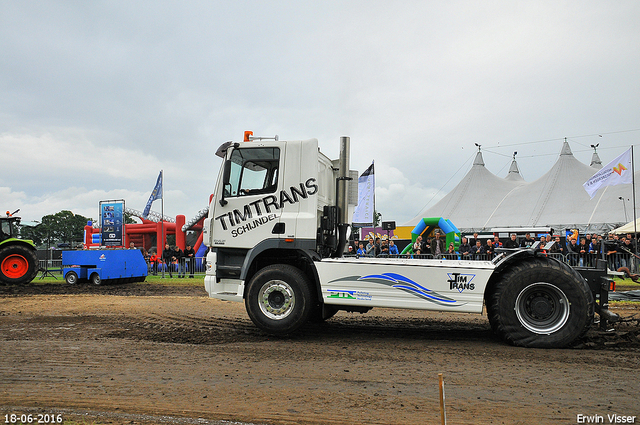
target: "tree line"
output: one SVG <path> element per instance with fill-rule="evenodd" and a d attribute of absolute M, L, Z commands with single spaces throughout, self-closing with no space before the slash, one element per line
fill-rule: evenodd
<path fill-rule="evenodd" d="M 31 240 L 39 247 L 44 245 L 47 248 L 57 243 L 68 243 L 70 247 L 75 242 L 83 242 L 84 227 L 91 219 L 67 210 L 63 210 L 57 213 L 44 216 L 39 220 L 38 224 L 33 226 L 23 225 L 20 228 L 20 235 L 22 239 L 27 239 Z"/>
<path fill-rule="evenodd" d="M 84 239 L 84 228 L 88 222 L 94 219 L 85 217 L 67 210 L 63 210 L 57 213 L 43 216 L 35 226 L 23 225 L 20 226 L 20 238 L 32 240 L 36 246 L 47 249 L 56 244 L 68 244 L 69 247 L 73 247 L 75 243 L 82 243 Z M 136 223 L 129 214 L 125 213 L 125 223 Z"/>

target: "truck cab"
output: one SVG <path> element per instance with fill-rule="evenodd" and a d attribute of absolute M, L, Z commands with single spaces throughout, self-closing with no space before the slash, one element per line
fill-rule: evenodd
<path fill-rule="evenodd" d="M 244 284 L 258 269 L 273 263 L 287 263 L 303 269 L 324 255 L 334 255 L 338 248 L 332 225 L 335 221 L 336 183 L 338 176 L 338 160 L 333 161 L 319 151 L 317 139 L 286 141 L 254 137 L 248 131 L 242 143 L 227 142 L 218 148 L 217 155 L 224 159 L 216 184 L 203 232 L 203 242 L 209 247 L 205 285 L 210 296 L 222 299 L 241 301 L 244 295 Z M 348 211 L 353 209 L 345 204 Z"/>

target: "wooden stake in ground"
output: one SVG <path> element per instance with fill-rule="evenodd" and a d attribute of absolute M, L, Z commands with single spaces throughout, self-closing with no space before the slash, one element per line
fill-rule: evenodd
<path fill-rule="evenodd" d="M 438 375 L 439 379 L 440 401 L 441 423 L 442 425 L 446 425 L 446 416 L 445 399 L 444 384 L 443 375 L 444 374 L 440 373 Z"/>

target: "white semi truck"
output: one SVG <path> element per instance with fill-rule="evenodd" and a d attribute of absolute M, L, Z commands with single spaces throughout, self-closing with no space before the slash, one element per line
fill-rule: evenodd
<path fill-rule="evenodd" d="M 347 241 L 352 208 L 349 193 L 357 183 L 357 172 L 349 170 L 350 138 L 340 138 L 340 158 L 333 161 L 319 151 L 317 139 L 290 141 L 256 137 L 250 132 L 245 132 L 244 142 L 225 142 L 216 153 L 223 161 L 203 231 L 203 239 L 208 248 L 205 287 L 211 298 L 244 302 L 249 316 L 256 326 L 271 334 L 284 335 L 296 331 L 309 320 L 325 320 L 340 310 L 363 313 L 375 307 L 415 309 L 482 314 L 485 306 L 492 329 L 506 341 L 517 346 L 536 347 L 561 347 L 569 345 L 584 334 L 594 321 L 594 310 L 600 314 L 602 325 L 619 319 L 607 310 L 609 281 L 606 277 L 606 268 L 576 270 L 533 249 L 504 251 L 492 261 L 464 261 L 431 259 L 342 257 Z"/>

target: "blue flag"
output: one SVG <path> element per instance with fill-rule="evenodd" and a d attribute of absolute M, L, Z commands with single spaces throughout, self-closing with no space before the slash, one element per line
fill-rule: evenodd
<path fill-rule="evenodd" d="M 156 184 L 147 203 L 142 216 L 146 219 L 150 211 L 151 206 L 154 201 L 158 199 L 162 199 L 162 194 L 163 174 L 161 170 L 156 183 Z"/>

